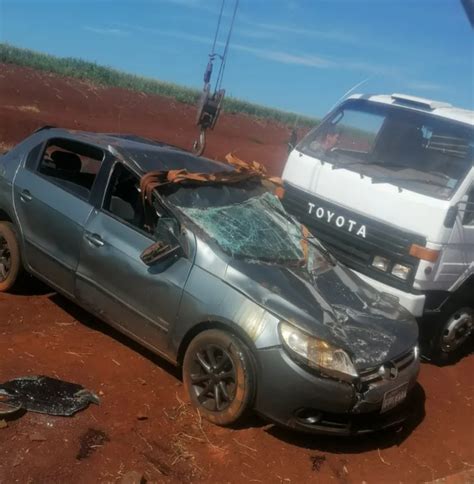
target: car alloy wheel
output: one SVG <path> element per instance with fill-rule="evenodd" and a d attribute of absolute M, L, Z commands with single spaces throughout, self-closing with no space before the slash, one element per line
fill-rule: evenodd
<path fill-rule="evenodd" d="M 186 351 L 183 364 L 183 380 L 191 401 L 204 417 L 218 425 L 228 425 L 237 421 L 251 406 L 255 390 L 255 374 L 252 355 L 249 349 L 237 336 L 225 331 L 215 329 L 203 331 L 196 336 L 189 345 Z"/>
<path fill-rule="evenodd" d="M 199 402 L 207 409 L 211 411 L 222 411 L 229 407 L 235 397 L 236 381 L 236 372 L 231 358 L 224 348 L 214 345 L 208 345 L 195 353 L 192 364 L 192 372 L 190 376 L 192 387 Z"/>
<path fill-rule="evenodd" d="M 10 272 L 12 265 L 11 255 L 9 247 L 6 238 L 0 235 L 0 282 L 5 282 Z"/>
<path fill-rule="evenodd" d="M 21 256 L 20 248 L 15 228 L 12 223 L 4 221 L 0 221 L 0 292 L 5 292 L 11 290 L 18 282 L 22 275 L 23 270 Z"/>

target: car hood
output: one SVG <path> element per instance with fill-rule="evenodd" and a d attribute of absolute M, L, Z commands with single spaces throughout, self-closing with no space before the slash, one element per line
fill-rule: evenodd
<path fill-rule="evenodd" d="M 338 265 L 331 266 L 313 275 L 303 269 L 232 259 L 228 264 L 224 278 L 226 282 L 278 317 L 295 325 L 315 336 L 344 349 L 350 354 L 357 369 L 372 367 L 398 356 L 416 345 L 418 336 L 418 327 L 413 317 L 390 296 L 377 291 L 348 270 Z"/>

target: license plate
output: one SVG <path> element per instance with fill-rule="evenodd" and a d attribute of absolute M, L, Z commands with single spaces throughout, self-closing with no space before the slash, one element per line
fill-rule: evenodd
<path fill-rule="evenodd" d="M 408 386 L 408 382 L 402 385 L 385 393 L 382 404 L 381 413 L 383 413 L 395 407 L 402 402 L 406 398 L 407 394 Z"/>

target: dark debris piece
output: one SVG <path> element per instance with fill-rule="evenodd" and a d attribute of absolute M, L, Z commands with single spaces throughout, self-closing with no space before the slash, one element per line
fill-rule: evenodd
<path fill-rule="evenodd" d="M 76 455 L 76 459 L 80 460 L 84 459 L 88 457 L 99 447 L 103 446 L 105 443 L 110 441 L 110 439 L 106 433 L 100 430 L 90 428 L 80 437 L 80 448 L 78 454 Z"/>
<path fill-rule="evenodd" d="M 30 376 L 11 380 L 0 385 L 0 403 L 16 408 L 21 408 L 25 410 L 59 416 L 70 416 L 85 408 L 91 403 L 99 404 L 99 398 L 94 394 L 80 385 L 63 381 L 45 376 Z"/>
<path fill-rule="evenodd" d="M 318 471 L 320 471 L 323 464 L 326 460 L 326 457 L 323 455 L 312 455 L 314 456 L 310 456 L 310 458 L 312 465 L 312 471 L 320 472 Z"/>

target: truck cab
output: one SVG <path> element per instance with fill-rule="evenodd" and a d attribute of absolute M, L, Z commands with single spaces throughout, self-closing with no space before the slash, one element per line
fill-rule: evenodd
<path fill-rule="evenodd" d="M 449 104 L 401 94 L 387 95 L 354 95 L 342 102 L 326 116 L 318 126 L 307 134 L 290 154 L 283 173 L 285 188 L 284 202 L 288 210 L 301 219 L 339 260 L 380 291 L 389 294 L 419 319 L 422 337 L 429 352 L 444 355 L 457 352 L 466 344 L 474 328 L 474 112 L 454 107 Z"/>

